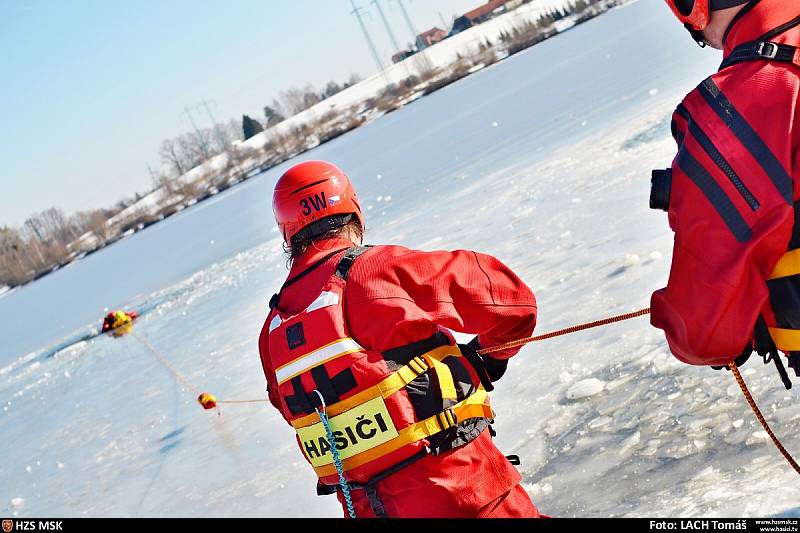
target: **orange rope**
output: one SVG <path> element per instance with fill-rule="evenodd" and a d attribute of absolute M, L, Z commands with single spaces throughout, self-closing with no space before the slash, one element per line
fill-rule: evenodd
<path fill-rule="evenodd" d="M 558 330 L 537 336 L 517 340 L 500 345 L 479 350 L 477 353 L 482 355 L 501 351 L 522 346 L 529 343 L 541 341 L 577 332 L 639 317 L 650 314 L 650 308 L 646 308 L 641 310 L 611 317 Z"/>
<path fill-rule="evenodd" d="M 540 341 L 618 322 L 647 315 L 652 311 L 648 308 L 641 310 L 596 321 L 570 327 L 533 337 L 521 339 L 497 346 L 479 350 L 479 354 L 488 354 L 522 346 L 529 343 Z M 769 436 L 776 447 L 795 471 L 800 475 L 800 466 L 786 449 L 771 429 L 752 396 L 738 369 L 736 362 L 731 362 L 728 366 L 732 372 L 741 390 L 757 419 Z"/>
<path fill-rule="evenodd" d="M 794 459 L 771 429 L 753 398 L 735 362 L 731 362 L 728 366 L 735 378 L 742 392 L 759 422 L 763 428 L 767 433 L 776 447 L 795 471 L 800 475 L 800 466 Z"/>
<path fill-rule="evenodd" d="M 545 340 L 648 315 L 652 311 L 649 307 L 634 312 L 618 315 L 595 321 L 577 325 L 536 336 L 513 341 L 500 345 L 479 350 L 477 353 L 482 355 L 519 347 L 531 343 Z M 738 369 L 736 362 L 731 362 L 728 366 L 732 372 L 741 390 L 757 419 L 769 436 L 776 447 L 795 471 L 800 475 L 800 466 L 794 459 L 771 429 L 752 396 Z M 177 380 L 196 393 L 197 389 L 165 360 L 154 347 L 141 337 L 132 333 L 157 359 Z M 254 399 L 250 400 L 226 400 L 216 401 L 216 404 L 231 404 L 264 403 L 268 401 L 267 399 Z"/>
<path fill-rule="evenodd" d="M 175 379 L 191 390 L 194 394 L 198 394 L 199 391 L 193 386 L 189 380 L 182 376 L 153 346 L 142 337 L 131 331 L 131 335 L 138 339 L 156 358 L 161 363 L 164 368 L 172 374 Z"/>

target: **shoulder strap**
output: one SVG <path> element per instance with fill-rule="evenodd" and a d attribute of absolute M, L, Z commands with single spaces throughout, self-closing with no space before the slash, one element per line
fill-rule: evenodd
<path fill-rule="evenodd" d="M 272 310 L 276 309 L 280 299 L 279 293 L 275 293 L 270 299 L 269 304 L 269 309 Z"/>
<path fill-rule="evenodd" d="M 358 257 L 372 247 L 368 245 L 366 246 L 357 246 L 347 249 L 345 253 L 336 268 L 335 275 L 343 280 L 347 279 L 350 270 Z M 284 288 L 296 282 L 308 274 L 336 254 L 341 253 L 341 249 L 327 255 L 308 268 L 293 278 L 285 282 L 280 291 L 272 296 L 269 302 L 269 310 L 276 309 L 280 302 L 280 297 Z"/>
<path fill-rule="evenodd" d="M 800 55 L 797 47 L 772 42 L 769 40 L 799 25 L 800 25 L 800 16 L 762 35 L 758 40 L 740 45 L 724 60 L 720 66 L 719 71 L 732 65 L 744 62 L 762 60 L 796 64 L 800 66 Z"/>
<path fill-rule="evenodd" d="M 720 66 L 720 70 L 736 64 L 744 62 L 761 60 L 800 65 L 800 57 L 798 57 L 798 48 L 793 46 L 776 43 L 769 41 L 757 41 L 746 43 L 738 47 L 724 60 Z"/>
<path fill-rule="evenodd" d="M 356 246 L 347 250 L 337 266 L 335 273 L 336 276 L 346 281 L 350 271 L 357 258 L 368 250 L 371 246 Z"/>
<path fill-rule="evenodd" d="M 283 289 L 298 281 L 310 273 L 324 263 L 329 259 L 337 254 L 341 253 L 342 249 L 338 249 L 328 254 L 294 277 L 286 281 L 282 286 L 278 293 L 274 294 L 269 301 L 269 309 L 276 309 L 280 302 L 280 299 Z M 347 250 L 348 253 L 353 248 Z"/>

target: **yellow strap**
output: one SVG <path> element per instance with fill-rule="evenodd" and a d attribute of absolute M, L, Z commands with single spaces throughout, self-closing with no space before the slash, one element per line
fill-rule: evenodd
<path fill-rule="evenodd" d="M 800 330 L 776 328 L 769 328 L 770 334 L 778 349 L 785 352 L 800 351 Z"/>
<path fill-rule="evenodd" d="M 472 418 L 493 418 L 494 415 L 488 403 L 488 394 L 482 388 L 449 410 L 437 414 L 431 417 L 411 425 L 399 431 L 397 437 L 385 443 L 344 460 L 342 468 L 346 471 L 354 469 L 395 451 L 405 446 L 436 434 L 462 421 Z M 318 477 L 324 477 L 338 474 L 333 464 L 313 468 Z M 444 418 L 445 426 L 441 424 Z"/>
<path fill-rule="evenodd" d="M 388 376 L 382 381 L 377 384 L 346 399 L 326 407 L 327 417 L 333 417 L 378 396 L 386 398 L 403 388 L 421 374 L 428 370 L 430 366 L 423 357 L 431 361 L 440 361 L 449 356 L 461 356 L 457 346 L 449 345 L 437 348 L 413 360 Z M 290 423 L 295 428 L 305 427 L 319 422 L 319 417 L 315 412 L 294 420 Z"/>
<path fill-rule="evenodd" d="M 769 280 L 791 276 L 800 274 L 800 249 L 796 249 L 788 252 L 783 255 L 776 265 L 768 279 Z"/>
<path fill-rule="evenodd" d="M 426 358 L 426 360 L 436 374 L 442 399 L 447 400 L 453 400 L 457 399 L 457 396 L 452 374 L 449 367 L 442 362 L 431 358 Z"/>

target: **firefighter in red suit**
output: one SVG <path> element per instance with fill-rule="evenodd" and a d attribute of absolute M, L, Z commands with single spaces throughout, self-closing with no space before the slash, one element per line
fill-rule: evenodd
<path fill-rule="evenodd" d="M 337 494 L 347 516 L 351 516 L 343 489 L 349 491 L 355 517 L 539 517 L 539 513 L 520 483 L 521 475 L 492 442 L 490 423 L 493 417 L 487 394 L 518 348 L 480 357 L 476 350 L 531 335 L 538 313 L 533 293 L 515 274 L 494 257 L 469 251 L 423 252 L 396 246 L 361 247 L 364 224 L 361 208 L 348 177 L 333 164 L 312 160 L 289 169 L 276 184 L 272 205 L 292 263 L 287 282 L 273 298 L 258 344 L 271 402 L 295 431 L 300 452 L 319 477 L 317 494 Z M 468 345 L 457 345 L 450 330 L 478 334 Z M 321 414 L 327 418 L 333 439 L 329 439 Z"/>
<path fill-rule="evenodd" d="M 675 238 L 672 266 L 667 287 L 652 295 L 652 325 L 664 330 L 671 350 L 678 359 L 693 365 L 724 366 L 733 361 L 744 362 L 753 351 L 775 363 L 787 388 L 791 385 L 781 352 L 794 372 L 800 376 L 800 214 L 798 207 L 800 164 L 800 51 L 800 2 L 781 0 L 667 0 L 668 4 L 697 41 L 725 51 L 720 70 L 704 81 L 684 99 L 673 115 L 672 131 L 679 150 L 670 170 L 654 171 L 651 207 L 667 210 Z"/>

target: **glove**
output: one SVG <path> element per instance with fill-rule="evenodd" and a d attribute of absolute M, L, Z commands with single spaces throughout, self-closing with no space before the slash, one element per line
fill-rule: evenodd
<path fill-rule="evenodd" d="M 508 360 L 502 360 L 493 358 L 485 354 L 482 358 L 485 368 L 492 382 L 498 381 L 506 372 L 508 365 Z"/>
<path fill-rule="evenodd" d="M 488 376 L 493 383 L 497 381 L 505 374 L 508 364 L 508 359 L 497 359 L 487 355 L 479 355 L 480 358 Z M 475 350 L 476 354 L 481 348 L 477 336 L 466 345 Z"/>
<path fill-rule="evenodd" d="M 500 379 L 504 374 L 507 368 L 508 360 L 501 360 L 490 357 L 487 355 L 481 356 L 476 352 L 481 349 L 477 336 L 465 345 L 461 345 L 462 353 L 470 362 L 477 373 L 485 389 L 488 391 L 494 390 L 492 383 Z"/>

